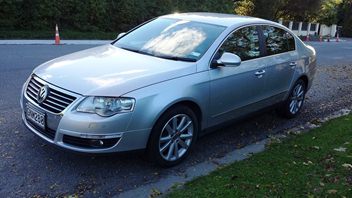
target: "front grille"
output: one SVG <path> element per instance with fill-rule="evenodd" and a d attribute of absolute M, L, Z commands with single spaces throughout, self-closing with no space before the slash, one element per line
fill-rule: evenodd
<path fill-rule="evenodd" d="M 99 148 L 101 149 L 105 148 L 109 148 L 113 146 L 118 142 L 120 138 L 99 139 L 94 139 L 82 138 L 68 135 L 64 135 L 63 137 L 63 141 L 64 143 L 79 147 L 86 148 L 90 148 L 95 149 Z"/>
<path fill-rule="evenodd" d="M 45 100 L 43 102 L 39 103 L 38 104 L 37 97 L 38 95 L 41 87 L 45 85 L 33 76 L 32 77 L 27 85 L 26 92 L 27 96 L 31 99 L 37 104 L 46 110 L 50 111 L 48 112 L 59 113 L 61 112 L 76 99 L 76 97 L 66 94 L 57 90 L 51 86 L 49 84 L 49 93 Z"/>

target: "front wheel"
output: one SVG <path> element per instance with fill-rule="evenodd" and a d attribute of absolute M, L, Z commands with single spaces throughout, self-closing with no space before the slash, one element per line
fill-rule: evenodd
<path fill-rule="evenodd" d="M 176 106 L 163 114 L 157 122 L 153 128 L 148 145 L 148 153 L 150 158 L 158 164 L 162 166 L 167 167 L 173 166 L 179 163 L 185 159 L 188 155 L 192 147 L 195 143 L 197 137 L 198 127 L 198 122 L 196 117 L 193 111 L 189 108 L 185 106 Z"/>
<path fill-rule="evenodd" d="M 301 79 L 299 79 L 294 85 L 291 91 L 289 96 L 285 102 L 283 104 L 279 110 L 279 113 L 284 117 L 288 118 L 292 118 L 296 116 L 300 111 L 303 105 L 305 97 L 306 91 L 306 83 Z"/>

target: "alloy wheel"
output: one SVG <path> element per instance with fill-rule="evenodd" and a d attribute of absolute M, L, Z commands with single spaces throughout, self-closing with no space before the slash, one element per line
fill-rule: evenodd
<path fill-rule="evenodd" d="M 295 114 L 299 111 L 302 106 L 304 99 L 305 94 L 305 90 L 302 84 L 300 84 L 300 83 L 296 85 L 293 90 L 290 98 L 289 109 L 290 113 L 294 115 Z"/>
<path fill-rule="evenodd" d="M 160 154 L 165 160 L 170 161 L 174 161 L 182 157 L 186 153 L 190 146 L 193 139 L 193 135 L 194 127 L 192 119 L 188 115 L 184 114 L 177 114 L 167 121 L 162 130 L 159 140 L 159 150 Z"/>

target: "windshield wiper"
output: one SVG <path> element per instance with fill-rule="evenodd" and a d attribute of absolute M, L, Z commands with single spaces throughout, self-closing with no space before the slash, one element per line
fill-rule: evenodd
<path fill-rule="evenodd" d="M 135 49 L 134 49 L 123 47 L 118 47 L 120 48 L 128 51 L 135 52 L 141 54 L 153 56 L 156 56 L 154 54 L 146 52 L 147 51 L 143 51 Z"/>
<path fill-rule="evenodd" d="M 143 51 L 135 49 L 128 48 L 124 47 L 119 47 L 121 48 L 125 50 L 126 50 L 142 54 L 147 55 L 148 55 L 160 58 L 172 60 L 179 61 L 194 62 L 198 61 L 197 60 L 193 58 L 181 57 L 172 56 L 162 55 L 158 55 L 145 51 Z"/>

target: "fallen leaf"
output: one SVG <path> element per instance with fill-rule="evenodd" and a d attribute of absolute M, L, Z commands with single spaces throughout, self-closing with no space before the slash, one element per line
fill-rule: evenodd
<path fill-rule="evenodd" d="M 157 197 L 161 195 L 162 194 L 158 189 L 154 188 L 151 190 L 151 192 L 149 196 L 151 198 Z"/>
<path fill-rule="evenodd" d="M 352 169 L 352 164 L 350 164 L 346 163 L 342 165 L 344 168 L 348 168 Z"/>
<path fill-rule="evenodd" d="M 314 163 L 310 161 L 307 162 L 302 162 L 304 163 L 302 164 L 307 166 Z"/>
<path fill-rule="evenodd" d="M 320 150 L 320 147 L 318 146 L 313 146 L 314 149 L 319 150 Z"/>
<path fill-rule="evenodd" d="M 338 147 L 340 148 L 335 148 L 334 151 L 341 152 L 346 152 L 346 148 L 342 147 Z"/>
<path fill-rule="evenodd" d="M 337 190 L 333 189 L 326 191 L 330 194 L 336 194 L 337 192 Z"/>

